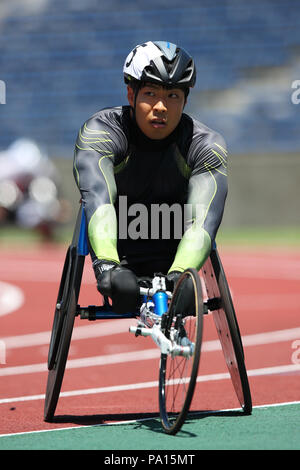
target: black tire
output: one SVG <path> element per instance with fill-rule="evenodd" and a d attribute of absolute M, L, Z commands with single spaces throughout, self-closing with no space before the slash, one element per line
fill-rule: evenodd
<path fill-rule="evenodd" d="M 73 328 L 76 310 L 75 294 L 73 289 L 68 310 L 64 319 L 61 336 L 55 363 L 52 369 L 48 371 L 48 376 L 44 409 L 44 420 L 50 422 L 53 420 L 54 415 L 58 400 L 64 375 Z"/>
<path fill-rule="evenodd" d="M 50 343 L 48 358 L 48 368 L 49 368 L 44 408 L 44 417 L 45 421 L 52 421 L 59 397 L 68 355 L 72 334 L 76 312 L 77 302 L 79 294 L 84 262 L 84 257 L 76 255 L 76 250 L 71 249 L 68 250 L 66 258 L 61 281 L 57 303 L 60 303 L 61 307 L 55 309 L 53 326 Z"/>
<path fill-rule="evenodd" d="M 198 272 L 194 269 L 188 269 L 181 276 L 175 288 L 166 319 L 165 333 L 166 337 L 170 339 L 172 326 L 174 326 L 179 330 L 184 325 L 184 334 L 194 345 L 193 355 L 189 357 L 161 354 L 159 377 L 159 399 L 160 415 L 163 428 L 169 434 L 176 434 L 182 426 L 188 413 L 193 396 L 196 383 L 201 351 L 203 324 L 203 309 L 202 290 Z M 187 297 L 186 294 L 188 281 L 192 286 L 194 303 L 192 309 L 192 314 L 189 314 L 189 308 L 182 307 L 186 302 Z"/>
<path fill-rule="evenodd" d="M 63 322 L 64 316 L 67 310 L 70 296 L 70 281 L 72 265 L 71 250 L 69 246 L 66 255 L 61 279 L 55 309 L 53 324 L 51 334 L 48 356 L 48 369 L 51 370 L 54 365 L 59 344 Z"/>
<path fill-rule="evenodd" d="M 223 267 L 219 256 L 217 250 L 213 250 L 210 255 L 210 259 L 213 271 L 209 274 L 203 269 L 205 283 L 209 291 L 211 283 L 216 282 L 218 289 L 218 294 L 220 297 L 220 309 L 212 311 L 213 317 L 221 344 L 224 356 L 230 375 L 235 392 L 242 408 L 246 414 L 251 414 L 252 410 L 252 401 L 248 378 L 244 358 L 244 352 L 240 332 L 236 315 L 230 291 Z"/>

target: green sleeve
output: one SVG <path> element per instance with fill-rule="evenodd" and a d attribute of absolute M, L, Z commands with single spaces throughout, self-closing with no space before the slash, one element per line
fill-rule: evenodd
<path fill-rule="evenodd" d="M 121 145 L 114 130 L 100 120 L 94 118 L 89 121 L 80 129 L 76 143 L 74 159 L 73 171 L 76 182 L 81 194 L 82 202 L 86 213 L 88 229 L 88 236 L 91 247 L 98 259 L 104 259 L 119 262 L 119 258 L 117 250 L 117 222 L 114 204 L 116 199 L 117 190 L 114 175 L 114 161 L 115 153 L 118 152 Z"/>
<path fill-rule="evenodd" d="M 169 272 L 176 270 L 181 272 L 190 267 L 196 268 L 198 270 L 202 267 L 210 253 L 211 247 L 222 219 L 227 192 L 227 151 L 219 145 L 215 144 L 206 152 L 206 162 L 202 163 L 201 172 L 199 169 L 193 173 L 189 180 L 189 189 L 187 205 L 187 209 L 188 217 L 185 218 L 186 222 L 186 229 L 182 238 L 178 246 L 174 261 Z"/>

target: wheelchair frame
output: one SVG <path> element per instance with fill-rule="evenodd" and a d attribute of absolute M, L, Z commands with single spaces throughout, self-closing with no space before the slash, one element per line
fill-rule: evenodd
<path fill-rule="evenodd" d="M 81 307 L 78 303 L 85 258 L 89 253 L 86 218 L 83 205 L 81 205 L 78 214 L 71 243 L 67 250 L 59 288 L 54 317 L 48 357 L 48 377 L 46 391 L 44 411 L 44 419 L 51 422 L 53 420 L 61 388 L 71 340 L 75 317 L 79 315 L 81 319 L 95 320 L 108 319 L 137 318 L 138 312 L 119 314 L 113 312 L 107 298 L 104 298 L 104 305 Z M 237 319 L 225 273 L 215 243 L 209 256 L 201 270 L 201 275 L 204 282 L 207 298 L 203 304 L 203 314 L 212 314 L 222 348 L 224 356 L 236 394 L 243 411 L 247 414 L 251 414 L 252 408 L 252 399 L 245 364 L 243 347 Z"/>

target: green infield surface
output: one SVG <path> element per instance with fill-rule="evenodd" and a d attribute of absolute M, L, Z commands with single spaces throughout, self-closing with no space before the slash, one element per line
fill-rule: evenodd
<path fill-rule="evenodd" d="M 240 410 L 228 410 L 212 412 L 200 412 L 189 417 L 180 432 L 175 436 L 170 436 L 163 433 L 159 419 L 154 418 L 102 425 L 83 426 L 45 431 L 40 431 L 0 436 L 0 450 L 7 450 L 123 450 L 214 450 L 300 450 L 300 402 L 292 402 L 283 404 L 254 407 L 252 415 L 248 416 L 243 414 Z M 117 454 L 102 452 L 102 459 L 106 459 L 105 463 L 121 463 L 118 459 Z M 145 453 L 142 461 L 142 454 L 138 454 L 140 463 L 156 463 L 147 461 L 150 453 Z M 193 463 L 191 460 L 183 463 Z"/>

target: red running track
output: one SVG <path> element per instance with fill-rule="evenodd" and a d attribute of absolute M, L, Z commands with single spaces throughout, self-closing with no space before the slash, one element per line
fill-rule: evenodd
<path fill-rule="evenodd" d="M 135 320 L 121 320 L 90 322 L 76 319 L 70 351 L 61 394 L 56 412 L 57 422 L 48 424 L 43 421 L 43 400 L 47 376 L 46 363 L 55 302 L 66 250 L 52 246 L 43 246 L 39 248 L 17 252 L 13 250 L 1 250 L 0 284 L 0 434 L 5 434 L 123 420 L 129 417 L 142 417 L 149 413 L 158 413 L 158 393 L 156 384 L 158 377 L 158 351 L 150 339 L 142 337 L 136 338 L 128 332 L 128 325 L 135 324 Z M 300 331 L 299 324 L 300 302 L 300 250 L 282 252 L 266 250 L 244 251 L 218 248 L 232 292 L 245 350 L 246 363 L 254 406 L 266 404 L 296 401 L 300 400 Z M 201 357 L 198 383 L 192 405 L 194 410 L 211 410 L 235 408 L 239 407 L 231 382 L 227 377 L 227 371 L 211 316 L 206 316 L 204 322 L 203 352 Z M 80 298 L 81 305 L 100 304 L 89 259 L 87 258 Z"/>

